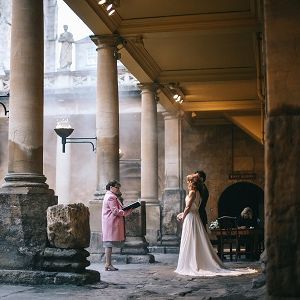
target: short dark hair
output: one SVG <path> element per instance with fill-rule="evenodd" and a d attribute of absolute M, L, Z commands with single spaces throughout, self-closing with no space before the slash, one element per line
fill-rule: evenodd
<path fill-rule="evenodd" d="M 204 180 L 203 181 L 204 183 L 206 179 L 206 175 L 204 171 L 202 170 L 198 170 L 194 172 L 197 173 L 199 176 L 200 177 Z"/>
<path fill-rule="evenodd" d="M 110 190 L 110 187 L 114 187 L 118 186 L 121 187 L 121 185 L 119 181 L 115 180 L 113 180 L 109 181 L 106 185 L 106 190 Z"/>

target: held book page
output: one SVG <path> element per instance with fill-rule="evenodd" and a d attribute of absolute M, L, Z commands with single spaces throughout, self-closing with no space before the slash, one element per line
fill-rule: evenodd
<path fill-rule="evenodd" d="M 129 209 L 132 209 L 137 208 L 141 206 L 141 203 L 137 201 L 133 203 L 124 207 L 123 208 L 124 212 L 125 211 Z"/>

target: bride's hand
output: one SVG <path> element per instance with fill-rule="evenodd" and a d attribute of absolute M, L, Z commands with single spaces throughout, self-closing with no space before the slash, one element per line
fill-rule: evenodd
<path fill-rule="evenodd" d="M 183 219 L 183 212 L 182 212 L 177 215 L 177 219 L 178 221 L 182 221 Z"/>

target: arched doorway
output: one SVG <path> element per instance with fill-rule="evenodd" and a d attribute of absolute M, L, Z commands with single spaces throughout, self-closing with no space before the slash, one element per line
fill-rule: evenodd
<path fill-rule="evenodd" d="M 225 216 L 225 215 L 238 217 L 243 209 L 248 206 L 251 207 L 254 213 L 254 218 L 259 219 L 261 224 L 263 224 L 264 216 L 264 193 L 262 189 L 258 186 L 252 183 L 248 182 L 239 182 L 229 186 L 224 190 L 219 199 L 218 206 L 218 217 Z"/>

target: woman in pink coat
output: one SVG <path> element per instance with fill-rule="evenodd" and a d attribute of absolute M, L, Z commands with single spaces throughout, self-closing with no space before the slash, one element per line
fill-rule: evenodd
<path fill-rule="evenodd" d="M 106 186 L 107 191 L 104 198 L 102 209 L 102 225 L 103 241 L 103 245 L 105 249 L 105 256 L 106 260 L 105 269 L 107 271 L 117 271 L 118 269 L 113 266 L 111 260 L 112 251 L 112 247 L 121 247 L 125 240 L 125 234 L 124 217 L 130 214 L 132 210 L 123 211 L 123 207 L 122 204 L 118 198 L 119 195 L 121 195 L 120 189 L 121 185 L 117 180 L 114 180 L 109 182 Z"/>

